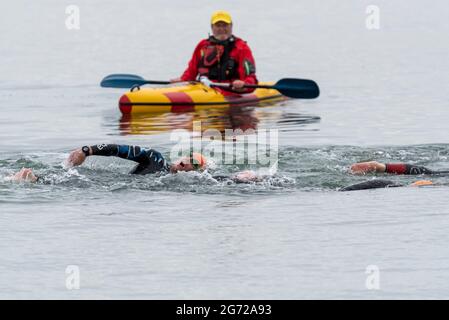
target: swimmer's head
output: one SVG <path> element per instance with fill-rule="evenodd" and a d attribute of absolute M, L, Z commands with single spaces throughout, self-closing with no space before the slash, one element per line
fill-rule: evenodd
<path fill-rule="evenodd" d="M 186 171 L 201 170 L 206 168 L 206 159 L 202 154 L 198 153 L 191 153 L 190 157 L 183 157 L 174 162 L 170 167 L 170 172 L 175 173 L 179 171 Z"/>

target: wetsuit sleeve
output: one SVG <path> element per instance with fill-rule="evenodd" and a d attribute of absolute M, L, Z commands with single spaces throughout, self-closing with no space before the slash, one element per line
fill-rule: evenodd
<path fill-rule="evenodd" d="M 198 66 L 201 56 L 202 45 L 203 41 L 201 41 L 196 47 L 193 53 L 191 60 L 189 61 L 187 69 L 184 72 L 180 78 L 184 81 L 192 81 L 196 80 L 198 73 Z"/>
<path fill-rule="evenodd" d="M 344 187 L 338 190 L 341 191 L 350 191 L 363 190 L 370 189 L 383 188 L 396 187 L 400 187 L 404 185 L 400 184 L 399 184 L 389 180 L 374 179 L 376 180 L 371 180 Z"/>
<path fill-rule="evenodd" d="M 169 166 L 160 152 L 152 149 L 144 149 L 138 146 L 109 144 L 101 144 L 99 145 L 91 146 L 92 150 L 92 155 L 101 156 L 114 156 L 139 163 L 131 172 L 133 174 L 145 174 L 165 171 L 169 171 Z"/>
<path fill-rule="evenodd" d="M 397 174 L 410 175 L 431 174 L 434 172 L 426 167 L 400 163 L 397 164 L 385 164 L 386 168 L 386 173 Z"/>
<path fill-rule="evenodd" d="M 133 161 L 140 163 L 146 163 L 147 159 L 145 151 L 139 146 L 124 145 L 108 144 L 101 144 L 97 145 L 91 146 L 92 151 L 92 155 L 101 156 L 114 156 Z"/>
<path fill-rule="evenodd" d="M 238 68 L 239 78 L 243 81 L 248 84 L 259 84 L 256 76 L 256 68 L 255 61 L 252 54 L 251 50 L 247 44 L 244 41 L 241 46 L 238 64 Z M 254 88 L 248 88 L 244 91 L 248 93 L 255 91 Z"/>

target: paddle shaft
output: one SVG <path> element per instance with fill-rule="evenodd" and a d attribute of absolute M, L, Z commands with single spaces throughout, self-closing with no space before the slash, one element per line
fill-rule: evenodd
<path fill-rule="evenodd" d="M 250 84 L 246 84 L 242 87 L 245 88 L 258 88 L 275 89 L 275 86 L 269 85 L 258 85 Z M 149 80 L 138 84 L 140 85 L 149 84 L 155 84 L 164 85 L 173 84 L 172 82 L 166 81 L 157 81 Z M 231 88 L 233 84 L 229 83 L 213 83 L 209 86 L 212 87 Z M 190 81 L 193 82 L 198 82 L 196 81 Z"/>
<path fill-rule="evenodd" d="M 139 84 L 139 85 L 148 84 L 153 84 L 166 85 L 173 84 L 169 81 L 165 81 L 149 80 L 144 81 L 146 82 L 140 83 Z"/>
<path fill-rule="evenodd" d="M 277 90 L 282 94 L 288 97 L 292 98 L 313 99 L 319 96 L 319 87 L 314 81 L 305 79 L 283 78 L 273 85 L 245 84 L 242 88 L 256 88 L 273 89 Z M 127 88 L 132 88 L 147 84 L 169 85 L 173 83 L 169 81 L 165 81 L 147 80 L 137 75 L 129 74 L 111 74 L 103 79 L 100 85 L 104 87 Z M 213 83 L 208 81 L 203 83 L 211 87 L 231 88 L 233 84 L 227 83 Z"/>
<path fill-rule="evenodd" d="M 269 85 L 259 85 L 249 84 L 245 84 L 244 87 L 247 88 L 260 88 L 271 89 L 275 89 L 275 86 Z"/>

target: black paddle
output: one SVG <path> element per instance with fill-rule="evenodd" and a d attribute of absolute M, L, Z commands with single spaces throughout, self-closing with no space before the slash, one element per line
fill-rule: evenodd
<path fill-rule="evenodd" d="M 312 80 L 288 78 L 283 78 L 273 85 L 256 85 L 248 84 L 243 87 L 248 88 L 261 88 L 274 89 L 278 91 L 283 95 L 291 98 L 312 99 L 317 98 L 320 92 L 317 84 Z M 168 81 L 162 81 L 146 80 L 137 75 L 127 74 L 111 74 L 103 79 L 101 82 L 102 87 L 126 88 L 130 88 L 136 85 L 153 84 L 159 84 L 166 85 L 172 83 Z M 231 84 L 215 83 L 210 85 L 212 87 L 223 87 L 230 88 Z"/>

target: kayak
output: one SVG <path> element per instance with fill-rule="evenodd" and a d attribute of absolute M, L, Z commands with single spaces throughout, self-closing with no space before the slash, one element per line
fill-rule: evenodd
<path fill-rule="evenodd" d="M 221 90 L 218 88 L 211 88 L 201 83 L 188 83 L 190 84 L 174 85 L 169 87 L 149 88 L 141 88 L 137 87 L 126 93 L 119 99 L 119 109 L 124 114 L 162 113 L 163 112 L 183 112 L 204 109 L 225 107 L 237 105 L 252 105 L 264 102 L 271 102 L 280 101 L 286 99 L 280 92 L 274 89 L 258 88 L 251 93 L 238 94 Z M 258 84 L 262 85 L 274 85 L 273 81 Z"/>

